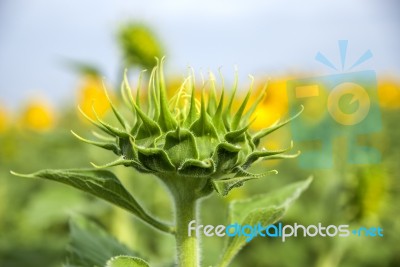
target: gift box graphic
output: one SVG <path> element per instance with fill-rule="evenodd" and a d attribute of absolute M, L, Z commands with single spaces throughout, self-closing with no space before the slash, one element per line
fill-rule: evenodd
<path fill-rule="evenodd" d="M 382 127 L 380 110 L 378 103 L 376 73 L 372 70 L 351 72 L 315 77 L 311 77 L 287 81 L 287 90 L 291 114 L 295 114 L 298 110 L 300 105 L 304 105 L 304 111 L 302 115 L 291 123 L 292 136 L 294 141 L 308 145 L 307 149 L 302 149 L 302 155 L 299 159 L 300 166 L 304 168 L 332 168 L 334 163 L 333 155 L 335 140 L 340 137 L 345 138 L 347 146 L 339 149 L 346 151 L 345 161 L 350 164 L 371 164 L 378 163 L 381 157 L 379 151 L 373 147 L 360 143 L 360 137 L 379 132 Z M 347 41 L 339 41 L 339 47 L 341 52 L 342 68 L 344 64 L 347 45 Z M 368 50 L 350 69 L 359 65 L 371 57 L 372 53 Z M 330 67 L 336 69 L 333 64 L 318 52 L 316 59 Z"/>

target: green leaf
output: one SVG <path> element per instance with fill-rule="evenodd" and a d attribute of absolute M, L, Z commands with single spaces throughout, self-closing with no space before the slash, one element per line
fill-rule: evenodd
<path fill-rule="evenodd" d="M 137 254 L 121 243 L 103 229 L 96 224 L 82 217 L 75 217 L 70 220 L 70 240 L 67 248 L 68 252 L 67 262 L 66 266 L 80 266 L 84 267 L 101 266 L 105 266 L 108 260 L 113 257 L 120 255 L 136 256 Z"/>
<path fill-rule="evenodd" d="M 80 169 L 54 170 L 48 169 L 47 170 L 43 170 L 30 174 L 20 174 L 13 172 L 10 173 L 18 176 L 30 178 L 40 178 L 55 181 L 66 184 L 98 197 L 124 209 L 125 209 L 161 231 L 169 232 L 173 232 L 173 229 L 169 226 L 152 218 L 140 205 L 126 189 L 119 180 L 112 172 L 104 170 Z"/>
<path fill-rule="evenodd" d="M 312 181 L 311 177 L 303 181 L 293 183 L 270 193 L 264 194 L 259 195 L 245 200 L 237 201 L 232 201 L 230 208 L 230 214 L 229 218 L 231 223 L 234 222 L 240 222 L 247 216 L 248 212 L 254 209 L 263 208 L 271 206 L 282 207 L 288 208 L 292 204 L 294 200 L 298 198 L 304 190 L 306 190 Z"/>
<path fill-rule="evenodd" d="M 247 199 L 238 201 L 232 201 L 229 208 L 229 224 L 238 223 L 243 226 L 247 224 L 253 226 L 259 223 L 264 227 L 274 223 L 280 219 L 295 200 L 300 196 L 302 192 L 308 188 L 312 180 L 311 177 L 304 181 L 294 183 L 277 190 L 270 193 L 264 194 Z M 228 244 L 226 249 L 218 266 L 222 267 L 227 266 L 242 247 L 246 245 L 246 239 L 249 237 L 236 235 L 228 240 Z"/>
<path fill-rule="evenodd" d="M 137 257 L 123 256 L 118 256 L 113 258 L 108 261 L 106 267 L 149 267 L 150 265 L 145 261 L 144 260 Z"/>
<path fill-rule="evenodd" d="M 259 223 L 264 226 L 272 224 L 279 220 L 283 216 L 285 212 L 285 208 L 273 207 L 263 208 L 256 209 L 248 213 L 248 215 L 245 219 L 240 225 L 245 225 L 245 224 L 254 226 Z M 229 264 L 239 251 L 245 246 L 247 242 L 246 239 L 249 237 L 243 236 L 234 236 L 229 239 L 227 248 L 225 250 L 220 262 L 217 266 L 220 267 L 224 267 L 229 266 Z"/>

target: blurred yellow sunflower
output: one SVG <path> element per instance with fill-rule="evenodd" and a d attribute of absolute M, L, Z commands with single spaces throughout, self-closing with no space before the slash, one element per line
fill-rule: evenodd
<path fill-rule="evenodd" d="M 93 113 L 92 106 L 96 112 L 100 117 L 104 116 L 106 112 L 110 109 L 110 105 L 104 90 L 103 86 L 103 82 L 99 76 L 95 75 L 85 75 L 82 79 L 80 84 L 78 88 L 78 92 L 77 101 L 79 106 L 83 112 L 93 119 L 95 119 L 95 114 Z M 83 121 L 87 122 L 87 119 L 82 118 Z"/>
<path fill-rule="evenodd" d="M 9 125 L 9 115 L 7 111 L 4 106 L 0 102 L 0 134 L 5 132 L 8 129 Z"/>
<path fill-rule="evenodd" d="M 269 126 L 286 115 L 288 111 L 288 102 L 286 89 L 286 85 L 287 79 L 281 78 L 282 79 L 272 80 L 268 81 L 266 95 L 263 100 L 260 104 L 255 112 L 254 116 L 257 118 L 252 125 L 253 130 L 259 130 Z M 261 83 L 255 91 L 254 97 L 258 97 L 262 92 L 265 85 Z"/>
<path fill-rule="evenodd" d="M 380 104 L 382 107 L 395 109 L 400 107 L 400 81 L 393 78 L 387 77 L 388 78 L 384 78 L 378 82 L 378 88 L 379 100 Z"/>
<path fill-rule="evenodd" d="M 257 86 L 253 97 L 256 98 L 260 96 L 267 85 L 266 95 L 257 108 L 253 116 L 256 118 L 251 126 L 253 130 L 257 131 L 272 125 L 275 122 L 288 116 L 288 98 L 286 88 L 286 84 L 290 77 L 284 77 L 277 79 L 273 79 Z M 273 133 L 263 141 L 263 146 L 268 149 L 281 149 L 287 147 L 291 140 L 290 132 L 288 128 L 280 129 L 279 134 Z"/>
<path fill-rule="evenodd" d="M 42 100 L 31 100 L 25 107 L 22 113 L 21 120 L 23 127 L 26 127 L 32 130 L 39 131 L 45 131 L 49 130 L 53 128 L 55 124 L 55 113 L 49 104 Z"/>

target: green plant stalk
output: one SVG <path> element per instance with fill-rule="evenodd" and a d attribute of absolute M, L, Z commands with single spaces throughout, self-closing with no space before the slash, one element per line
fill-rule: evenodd
<path fill-rule="evenodd" d="M 198 243 L 199 241 L 196 235 L 188 236 L 188 225 L 191 220 L 196 220 L 197 216 L 197 199 L 193 195 L 187 194 L 183 194 L 175 196 L 175 203 L 176 231 L 176 235 L 177 259 L 179 267 L 195 267 L 199 266 L 199 247 Z"/>
<path fill-rule="evenodd" d="M 170 175 L 159 175 L 161 179 L 167 187 L 173 199 L 175 206 L 175 234 L 177 253 L 177 267 L 196 267 L 200 266 L 200 254 L 201 254 L 198 237 L 194 234 L 194 235 L 189 236 L 188 231 L 188 225 L 193 220 L 197 221 L 199 200 L 212 192 L 212 188 L 209 188 L 206 179 L 199 179 L 196 177 L 186 176 L 186 177 Z M 178 183 L 175 181 L 181 181 Z"/>

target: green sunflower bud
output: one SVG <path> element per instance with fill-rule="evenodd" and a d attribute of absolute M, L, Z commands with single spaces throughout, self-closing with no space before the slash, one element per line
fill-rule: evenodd
<path fill-rule="evenodd" d="M 216 95 L 214 80 L 209 79 L 213 87 L 207 99 L 202 91 L 200 99 L 196 99 L 196 92 L 194 75 L 189 75 L 175 95 L 168 99 L 167 97 L 162 60 L 154 68 L 150 76 L 148 91 L 148 100 L 146 106 L 141 102 L 139 94 L 140 90 L 140 81 L 136 100 L 133 96 L 126 75 L 121 87 L 123 97 L 130 108 L 133 119 L 129 120 L 125 119 L 111 103 L 113 112 L 122 127 L 114 127 L 99 118 L 95 121 L 86 116 L 91 122 L 106 134 L 113 138 L 104 140 L 94 141 L 79 138 L 88 143 L 113 151 L 119 158 L 115 161 L 103 166 L 95 166 L 100 168 L 118 165 L 132 167 L 141 172 L 154 174 L 173 187 L 185 180 L 191 180 L 190 184 L 195 193 L 202 194 L 210 193 L 214 188 L 220 195 L 226 195 L 232 188 L 241 186 L 245 181 L 278 172 L 274 170 L 259 174 L 254 174 L 247 171 L 250 166 L 260 160 L 278 159 L 296 157 L 298 153 L 290 155 L 284 154 L 288 149 L 272 151 L 260 147 L 260 140 L 286 124 L 292 119 L 300 114 L 302 110 L 292 118 L 276 124 L 270 127 L 254 133 L 249 130 L 251 124 L 252 115 L 260 101 L 255 102 L 252 106 L 247 107 L 251 92 L 251 86 L 246 96 L 236 111 L 232 111 L 237 89 L 237 78 L 230 98 L 225 100 L 225 92 L 223 86 L 218 100 Z"/>

